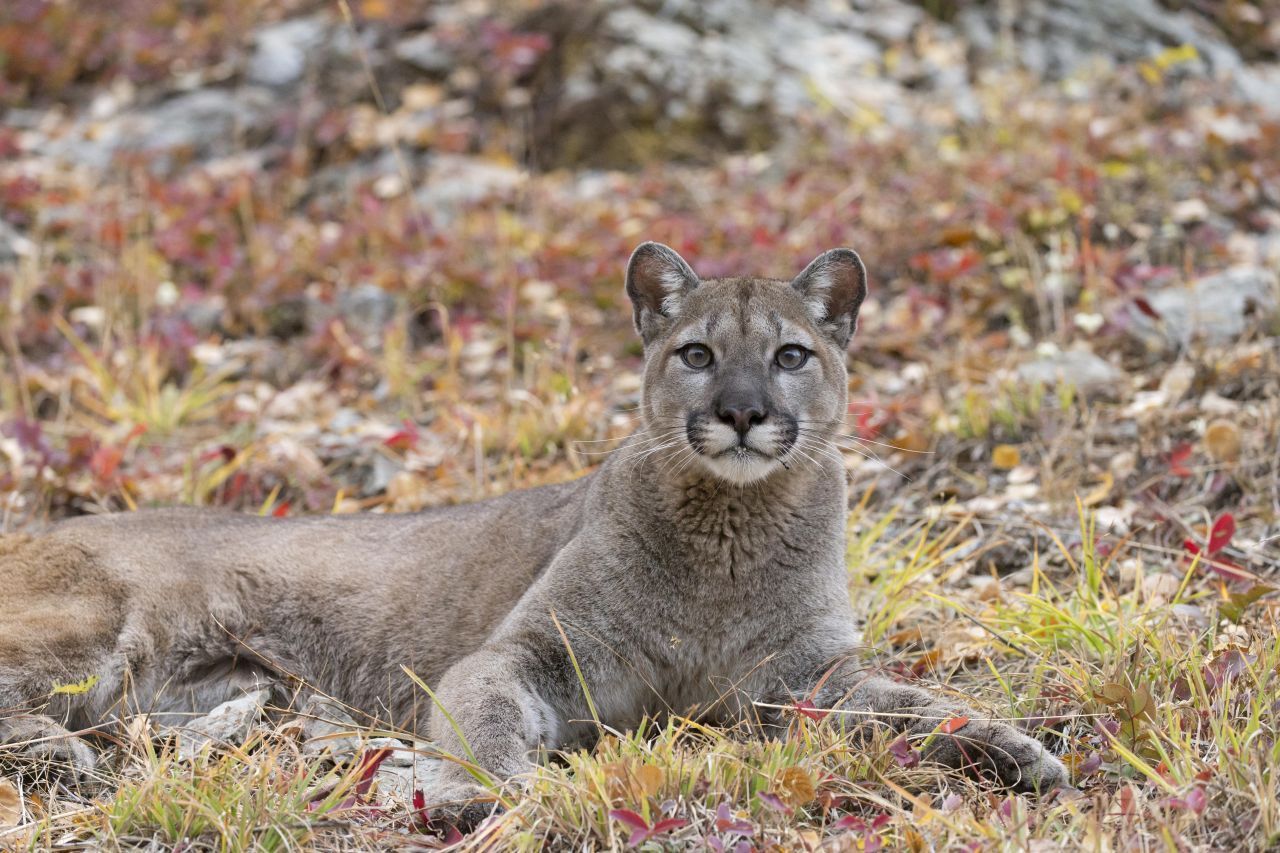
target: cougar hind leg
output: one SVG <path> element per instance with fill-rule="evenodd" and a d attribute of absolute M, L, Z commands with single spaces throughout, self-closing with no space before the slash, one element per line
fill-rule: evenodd
<path fill-rule="evenodd" d="M 93 772 L 94 752 L 66 729 L 85 724 L 94 714 L 95 706 L 108 705 L 124 681 L 124 662 L 116 652 L 124 618 L 124 592 L 97 570 L 91 554 L 81 547 L 46 537 L 7 535 L 0 538 L 0 745 L 0 758 L 6 752 L 65 766 L 81 777 Z"/>

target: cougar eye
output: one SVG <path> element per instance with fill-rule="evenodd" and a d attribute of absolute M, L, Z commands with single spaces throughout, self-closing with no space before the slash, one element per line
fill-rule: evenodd
<path fill-rule="evenodd" d="M 798 345 L 788 345 L 779 349 L 775 357 L 776 365 L 785 370 L 795 370 L 803 366 L 809 358 L 810 351 Z"/>
<path fill-rule="evenodd" d="M 689 367 L 695 369 L 704 369 L 712 363 L 713 357 L 711 350 L 702 344 L 693 343 L 680 348 L 679 353 L 684 363 Z"/>

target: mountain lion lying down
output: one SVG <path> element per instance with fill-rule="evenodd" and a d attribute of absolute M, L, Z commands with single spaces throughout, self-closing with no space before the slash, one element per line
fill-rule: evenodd
<path fill-rule="evenodd" d="M 625 730 L 646 716 L 699 711 L 714 719 L 778 726 L 753 700 L 785 705 L 799 699 L 866 713 L 847 717 L 923 738 L 957 712 L 974 717 L 962 730 L 929 738 L 927 756 L 953 767 L 967 767 L 1019 789 L 1048 790 L 1068 782 L 1063 766 L 1038 741 L 920 689 L 871 674 L 859 660 L 845 565 L 846 487 L 844 469 L 832 447 L 847 407 L 846 351 L 866 289 L 864 265 L 850 249 L 829 250 L 791 282 L 753 278 L 700 280 L 674 250 L 646 242 L 631 257 L 625 283 L 645 352 L 642 427 L 588 477 L 466 505 L 411 514 L 274 519 L 202 509 L 148 511 L 70 519 L 37 536 L 0 537 L 0 708 L 40 710 L 51 716 L 0 714 L 0 739 L 92 770 L 95 753 L 66 729 L 96 724 L 128 707 L 159 714 L 205 712 L 257 681 L 304 684 L 384 719 L 414 727 L 455 756 L 468 754 L 499 780 L 528 771 L 539 750 L 588 743 L 597 733 L 566 640 L 604 725 Z M 450 762 L 427 800 L 448 823 L 471 827 L 493 808 L 467 770 Z M 52 685 L 98 677 L 87 693 L 50 698 Z M 432 687 L 450 722 L 404 674 L 406 665 Z"/>

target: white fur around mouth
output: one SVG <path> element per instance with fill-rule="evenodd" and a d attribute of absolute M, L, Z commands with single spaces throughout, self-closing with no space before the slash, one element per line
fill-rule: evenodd
<path fill-rule="evenodd" d="M 740 485 L 760 480 L 775 471 L 781 465 L 777 459 L 757 449 L 742 445 L 737 445 L 713 454 L 700 454 L 700 458 L 705 468 L 717 478 Z"/>
<path fill-rule="evenodd" d="M 727 448 L 715 454 L 714 458 L 721 458 L 732 454 L 738 460 L 746 459 L 755 456 L 770 458 L 763 452 L 746 445 L 741 444 Z"/>

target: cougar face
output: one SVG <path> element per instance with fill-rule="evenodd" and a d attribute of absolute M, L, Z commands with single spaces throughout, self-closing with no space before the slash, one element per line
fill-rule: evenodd
<path fill-rule="evenodd" d="M 652 242 L 637 249 L 628 267 L 627 290 L 635 309 L 635 322 L 645 342 L 644 420 L 655 441 L 683 446 L 671 456 L 674 471 L 695 463 L 715 478 L 742 485 L 817 459 L 825 439 L 839 428 L 847 403 L 847 378 L 844 354 L 865 290 L 865 272 L 856 254 L 843 248 L 823 254 L 791 282 L 756 278 L 735 278 L 701 281 L 675 251 Z"/>

